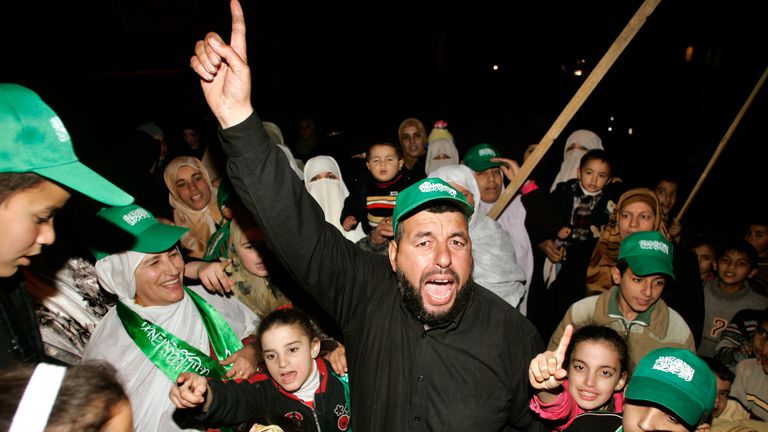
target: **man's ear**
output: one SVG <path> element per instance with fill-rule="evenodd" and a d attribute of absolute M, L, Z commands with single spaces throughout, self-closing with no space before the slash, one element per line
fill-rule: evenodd
<path fill-rule="evenodd" d="M 396 262 L 396 258 L 398 250 L 398 246 L 395 240 L 390 240 L 388 250 L 388 255 L 391 267 L 393 271 L 396 271 L 397 267 Z"/>
<path fill-rule="evenodd" d="M 621 273 L 618 268 L 619 267 L 613 266 L 611 270 L 612 278 L 613 282 L 615 285 L 619 285 L 621 280 Z"/>

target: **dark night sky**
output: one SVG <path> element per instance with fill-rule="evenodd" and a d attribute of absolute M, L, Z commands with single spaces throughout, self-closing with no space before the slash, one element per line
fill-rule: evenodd
<path fill-rule="evenodd" d="M 439 119 L 447 120 L 461 152 L 475 143 L 490 142 L 517 159 L 526 145 L 540 140 L 584 80 L 570 73 L 577 60 L 585 58 L 587 70 L 594 66 L 642 3 L 638 1 L 546 1 L 527 2 L 400 3 L 268 2 L 245 1 L 250 59 L 254 80 L 253 103 L 262 117 L 280 125 L 290 145 L 297 120 L 304 115 L 314 118 L 321 133 L 342 131 L 333 144 L 360 150 L 375 136 L 396 136 L 396 127 L 403 118 L 417 116 L 429 126 Z M 195 41 L 209 30 L 229 32 L 229 14 L 226 0 L 91 0 L 82 2 L 26 2 L 0 16 L 4 47 L 0 81 L 15 81 L 36 89 L 63 118 L 83 159 L 97 161 L 111 151 L 112 138 L 149 119 L 172 129 L 183 119 L 208 116 L 197 82 L 187 65 Z M 589 128 L 600 134 L 607 149 L 618 159 L 619 174 L 631 182 L 640 182 L 661 166 L 674 165 L 691 188 L 768 62 L 766 22 L 757 2 L 737 0 L 723 1 L 663 0 L 557 141 L 544 162 L 550 168 L 560 162 L 565 138 L 575 128 Z M 763 89 L 743 120 L 690 211 L 692 221 L 708 226 L 710 216 L 730 221 L 765 196 L 766 139 L 757 126 L 765 124 L 768 89 Z M 686 63 L 684 55 L 687 46 L 694 46 L 692 61 Z"/>

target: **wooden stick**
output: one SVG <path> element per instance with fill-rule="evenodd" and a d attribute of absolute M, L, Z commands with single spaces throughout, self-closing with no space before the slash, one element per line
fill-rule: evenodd
<path fill-rule="evenodd" d="M 765 70 L 750 94 L 721 140 L 704 171 L 697 182 L 677 216 L 675 217 L 674 222 L 679 223 L 702 184 L 711 170 L 722 151 L 730 139 L 741 120 L 768 76 L 768 66 Z"/>
<path fill-rule="evenodd" d="M 544 136 L 533 152 L 521 167 L 519 172 L 511 181 L 509 185 L 488 213 L 491 218 L 497 219 L 510 202 L 514 195 L 522 185 L 562 131 L 616 60 L 639 30 L 646 20 L 654 10 L 661 0 L 645 0 L 617 38 L 581 86 Z"/>

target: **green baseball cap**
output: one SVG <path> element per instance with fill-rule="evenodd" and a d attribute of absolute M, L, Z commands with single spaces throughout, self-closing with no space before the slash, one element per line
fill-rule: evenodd
<path fill-rule="evenodd" d="M 444 201 L 459 208 L 468 220 L 474 211 L 473 207 L 467 202 L 465 196 L 443 180 L 438 178 L 428 178 L 419 181 L 404 189 L 398 193 L 393 214 L 393 230 L 397 232 L 397 225 L 400 221 L 405 219 L 412 211 L 426 203 L 433 201 Z"/>
<path fill-rule="evenodd" d="M 675 275 L 673 269 L 673 245 L 659 231 L 645 231 L 643 232 L 635 232 L 626 237 L 620 244 L 618 258 L 623 259 L 627 262 L 632 272 L 638 276 L 645 276 L 653 274 L 665 274 L 674 279 Z"/>
<path fill-rule="evenodd" d="M 501 157 L 499 151 L 494 147 L 487 143 L 483 143 L 474 146 L 469 149 L 464 156 L 463 163 L 474 171 L 478 172 L 486 170 L 490 168 L 502 166 L 502 163 L 490 161 L 493 158 Z"/>
<path fill-rule="evenodd" d="M 60 118 L 36 93 L 25 87 L 15 84 L 0 83 L 0 173 L 35 173 L 108 205 L 126 205 L 133 202 L 134 198 L 80 162 L 75 154 L 69 134 Z"/>
<path fill-rule="evenodd" d="M 137 205 L 103 208 L 97 213 L 96 218 L 98 227 L 95 231 L 100 232 L 99 238 L 91 242 L 91 250 L 97 259 L 101 259 L 111 254 L 128 250 L 146 253 L 158 253 L 169 249 L 189 230 L 188 228 L 165 224 L 160 222 L 147 210 Z"/>
<path fill-rule="evenodd" d="M 715 376 L 705 361 L 692 352 L 682 348 L 660 348 L 650 352 L 640 360 L 633 372 L 624 396 L 630 400 L 651 402 L 662 406 L 678 416 L 690 426 L 698 426 L 713 410 L 717 390 Z"/>

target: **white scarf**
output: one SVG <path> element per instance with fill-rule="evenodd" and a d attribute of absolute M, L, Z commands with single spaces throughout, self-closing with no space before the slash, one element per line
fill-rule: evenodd
<path fill-rule="evenodd" d="M 459 153 L 454 143 L 450 139 L 440 138 L 442 139 L 437 139 L 430 143 L 427 151 L 425 165 L 425 171 L 428 176 L 437 169 L 445 166 L 459 164 L 460 160 Z M 441 154 L 448 156 L 448 159 L 434 159 Z"/>
<path fill-rule="evenodd" d="M 350 241 L 356 242 L 366 236 L 362 229 L 362 224 L 358 224 L 355 230 L 345 231 L 339 222 L 345 199 L 349 196 L 349 192 L 343 180 L 340 169 L 335 159 L 329 156 L 316 156 L 306 162 L 304 170 L 304 182 L 308 191 L 320 206 L 324 213 L 326 221 L 335 227 Z M 324 178 L 312 181 L 313 177 L 324 172 L 330 172 L 337 176 L 338 180 Z"/>
<path fill-rule="evenodd" d="M 175 408 L 168 397 L 172 383 L 140 350 L 125 330 L 116 310 L 112 308 L 105 316 L 95 330 L 85 349 L 83 361 L 95 359 L 106 360 L 115 367 L 132 405 L 135 430 L 168 431 L 181 431 L 172 419 Z M 141 316 L 205 353 L 210 352 L 208 335 L 194 302 L 186 295 L 178 302 L 165 306 L 142 307 L 134 302 L 136 287 L 134 271 L 146 254 L 129 251 L 104 257 L 95 264 L 100 283 L 109 291 L 115 293 L 125 305 Z M 211 294 L 199 286 L 188 287 L 199 294 L 217 310 L 241 339 L 255 333 L 258 317 L 237 300 Z"/>
<path fill-rule="evenodd" d="M 577 177 L 580 163 L 582 157 L 588 150 L 597 149 L 604 149 L 600 137 L 591 131 L 582 129 L 575 131 L 567 138 L 564 150 L 564 158 L 559 171 L 551 185 L 550 192 L 554 190 L 559 183 L 564 182 Z M 573 143 L 583 146 L 586 150 L 576 148 L 568 150 Z"/>

